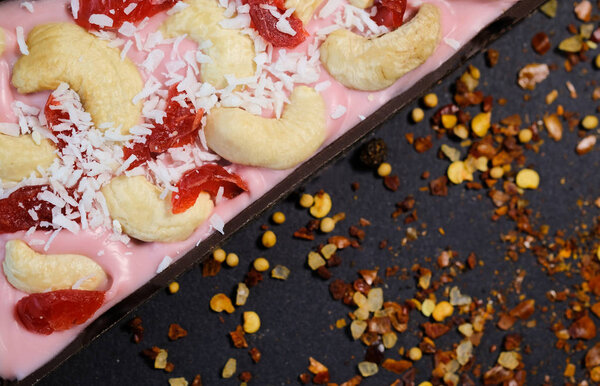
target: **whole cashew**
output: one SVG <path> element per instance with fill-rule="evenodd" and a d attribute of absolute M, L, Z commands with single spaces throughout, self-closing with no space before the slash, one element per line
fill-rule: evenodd
<path fill-rule="evenodd" d="M 203 81 L 211 83 L 215 88 L 222 89 L 228 85 L 224 75 L 233 75 L 238 78 L 254 76 L 255 70 L 254 59 L 255 55 L 254 46 L 252 40 L 238 30 L 221 28 L 219 22 L 226 19 L 224 15 L 224 9 L 219 6 L 216 0 L 186 0 L 189 7 L 168 18 L 160 29 L 165 37 L 171 38 L 185 34 L 188 34 L 190 38 L 199 43 L 206 41 L 212 42 L 212 46 L 207 49 L 207 55 L 212 59 L 212 63 L 206 63 L 201 66 L 201 73 Z"/>
<path fill-rule="evenodd" d="M 13 69 L 12 83 L 20 93 L 29 93 L 45 90 L 54 90 L 63 82 L 68 83 L 72 89 L 80 95 L 85 110 L 90 113 L 95 124 L 111 123 L 116 127 L 122 126 L 122 130 L 125 134 L 130 128 L 138 123 L 141 113 L 141 103 L 133 104 L 133 98 L 143 89 L 143 82 L 135 65 L 128 59 L 121 61 L 119 50 L 110 47 L 108 43 L 90 34 L 80 27 L 71 23 L 56 23 L 37 26 L 29 34 L 27 40 L 30 54 L 19 58 Z"/>
<path fill-rule="evenodd" d="M 310 20 L 315 11 L 321 4 L 324 0 L 286 0 L 285 5 L 286 9 L 295 8 L 294 14 L 306 25 Z"/>
<path fill-rule="evenodd" d="M 337 30 L 330 34 L 320 47 L 321 60 L 325 68 L 334 78 L 347 87 L 359 90 L 374 91 L 383 89 L 391 85 L 402 76 L 424 63 L 433 53 L 439 42 L 441 31 L 440 12 L 438 8 L 431 4 L 423 4 L 414 18 L 394 31 L 372 39 L 366 38 L 344 29 Z"/>
<path fill-rule="evenodd" d="M 37 253 L 21 240 L 11 240 L 6 243 L 6 251 L 3 269 L 8 281 L 17 289 L 30 294 L 72 288 L 75 284 L 79 284 L 79 289 L 88 290 L 95 290 L 105 283 L 107 279 L 106 273 L 96 262 L 86 256 L 73 254 L 47 255 Z"/>
<path fill-rule="evenodd" d="M 278 169 L 288 169 L 302 162 L 315 152 L 324 141 L 326 134 L 326 119 L 325 104 L 322 97 L 314 89 L 304 86 L 296 87 L 290 97 L 290 103 L 286 106 L 280 119 L 270 119 L 257 116 L 239 108 L 213 108 L 208 116 L 207 124 L 204 130 L 208 146 L 219 155 L 232 162 L 240 164 Z"/>
<path fill-rule="evenodd" d="M 171 193 L 164 199 L 160 198 L 160 190 L 142 176 L 129 177 L 121 176 L 115 178 L 102 189 L 111 217 L 120 223 L 125 233 L 141 241 L 175 242 L 187 239 L 193 232 L 210 214 L 214 205 L 208 193 L 202 192 L 197 199 L 195 204 L 185 212 L 178 214 L 173 214 L 171 204 Z"/>
<path fill-rule="evenodd" d="M 56 157 L 56 149 L 49 140 L 42 140 L 39 145 L 35 143 L 30 135 L 25 135 L 16 137 L 0 134 L 0 179 L 3 182 L 18 182 L 34 173 L 39 176 L 37 168 L 40 167 L 46 169 L 51 165 Z"/>

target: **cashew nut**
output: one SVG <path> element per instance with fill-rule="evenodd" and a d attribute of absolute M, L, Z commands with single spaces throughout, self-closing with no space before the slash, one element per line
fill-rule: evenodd
<path fill-rule="evenodd" d="M 374 0 L 350 0 L 350 3 L 354 6 L 358 8 L 365 9 L 373 6 L 374 2 Z"/>
<path fill-rule="evenodd" d="M 215 87 L 219 89 L 226 87 L 228 84 L 224 76 L 231 75 L 240 78 L 253 76 L 255 72 L 254 60 L 255 52 L 252 40 L 239 30 L 222 28 L 218 23 L 226 19 L 224 15 L 224 9 L 219 6 L 216 0 L 186 0 L 189 7 L 168 18 L 160 29 L 165 37 L 171 38 L 185 34 L 198 43 L 209 41 L 213 44 L 207 50 L 207 54 L 213 62 L 202 64 L 201 73 L 203 81 L 211 83 Z"/>
<path fill-rule="evenodd" d="M 16 137 L 0 134 L 0 179 L 3 182 L 18 182 L 30 176 L 32 172 L 39 176 L 37 168 L 40 167 L 46 169 L 51 165 L 56 157 L 56 152 L 54 147 L 49 140 L 42 140 L 39 145 L 34 142 L 31 135 L 27 135 Z"/>
<path fill-rule="evenodd" d="M 383 89 L 391 85 L 402 76 L 424 63 L 433 53 L 439 42 L 441 33 L 440 10 L 432 4 L 423 4 L 413 19 L 394 31 L 372 39 L 366 38 L 344 29 L 337 30 L 329 35 L 320 48 L 321 60 L 325 68 L 334 78 L 347 87 L 359 90 L 374 91 Z"/>
<path fill-rule="evenodd" d="M 155 241 L 162 242 L 173 242 L 187 239 L 200 224 L 206 219 L 213 209 L 213 203 L 208 193 L 201 193 L 193 206 L 183 213 L 173 215 L 171 204 L 171 193 L 164 199 L 160 198 L 160 190 L 142 176 L 129 177 L 121 176 L 114 179 L 102 189 L 111 217 L 120 223 L 125 233 L 139 240 L 151 242 Z"/>
<path fill-rule="evenodd" d="M 12 83 L 20 93 L 29 93 L 45 90 L 54 90 L 63 82 L 68 83 L 72 89 L 80 95 L 85 110 L 90 113 L 95 124 L 112 123 L 115 128 L 121 126 L 124 133 L 139 122 L 141 111 L 141 103 L 133 104 L 133 98 L 143 89 L 143 82 L 135 65 L 128 59 L 121 61 L 119 50 L 110 47 L 108 43 L 90 34 L 80 27 L 71 23 L 54 23 L 37 26 L 28 34 L 27 43 L 30 51 L 29 55 L 20 57 L 13 69 Z"/>
<path fill-rule="evenodd" d="M 17 289 L 30 294 L 63 289 L 69 289 L 78 284 L 80 289 L 87 290 L 95 290 L 106 282 L 107 276 L 101 266 L 91 259 L 85 256 L 72 254 L 48 255 L 37 253 L 21 240 L 11 240 L 6 243 L 6 251 L 3 269 L 8 281 Z"/>
<path fill-rule="evenodd" d="M 295 9 L 294 13 L 305 25 L 309 22 L 315 11 L 321 4 L 324 0 L 286 0 L 285 5 L 286 9 L 296 8 Z"/>
<path fill-rule="evenodd" d="M 286 106 L 280 119 L 269 119 L 254 115 L 239 108 L 213 108 L 208 116 L 207 124 L 204 130 L 207 142 L 210 148 L 224 158 L 232 162 L 240 164 L 278 169 L 288 169 L 305 160 L 316 151 L 325 139 L 326 131 L 325 104 L 322 97 L 314 89 L 304 86 L 296 87 L 290 97 L 290 103 Z"/>

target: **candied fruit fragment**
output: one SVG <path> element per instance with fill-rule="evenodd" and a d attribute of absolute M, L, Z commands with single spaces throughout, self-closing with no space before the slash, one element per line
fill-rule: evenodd
<path fill-rule="evenodd" d="M 141 165 L 156 156 L 165 152 L 171 148 L 178 147 L 193 143 L 197 137 L 201 126 L 201 121 L 204 113 L 203 109 L 195 110 L 191 102 L 187 99 L 180 103 L 179 93 L 176 84 L 170 87 L 167 98 L 168 103 L 165 111 L 166 115 L 163 120 L 163 124 L 156 124 L 152 132 L 147 138 L 145 143 L 133 143 L 132 147 L 125 146 L 123 149 L 125 161 L 131 156 L 135 154 L 136 160 L 128 166 L 128 171 Z"/>
<path fill-rule="evenodd" d="M 52 222 L 52 211 L 48 203 L 37 198 L 38 194 L 48 189 L 48 186 L 42 185 L 36 186 L 29 186 L 18 189 L 6 198 L 0 200 L 0 233 L 11 233 L 23 230 L 27 230 L 32 227 L 39 225 L 41 221 Z M 33 210 L 37 215 L 37 220 L 31 216 Z"/>
<path fill-rule="evenodd" d="M 198 196 L 202 191 L 206 191 L 213 197 L 217 196 L 220 187 L 223 187 L 223 197 L 230 199 L 248 190 L 248 186 L 239 175 L 230 173 L 221 166 L 214 164 L 207 164 L 189 171 L 185 173 L 177 184 L 178 192 L 172 196 L 172 210 L 174 214 L 181 213 L 194 205 Z"/>
<path fill-rule="evenodd" d="M 84 323 L 103 305 L 105 292 L 97 291 L 73 290 L 68 290 L 60 290 L 43 293 L 32 294 L 23 298 L 17 302 L 16 311 L 18 317 L 25 328 L 32 332 L 47 335 L 51 334 L 56 331 L 63 331 Z"/>
<path fill-rule="evenodd" d="M 79 9 L 75 14 L 75 20 L 78 25 L 88 30 L 94 30 L 101 29 L 114 30 L 118 29 L 126 22 L 137 23 L 148 17 L 152 17 L 158 13 L 172 8 L 179 0 L 134 0 L 125 2 L 121 0 L 87 0 L 85 1 L 78 1 Z M 100 26 L 90 22 L 91 15 L 104 15 L 108 17 L 112 20 L 112 25 L 99 28 Z M 74 13 L 72 9 L 70 14 Z"/>
<path fill-rule="evenodd" d="M 44 110 L 44 114 L 46 118 L 48 127 L 57 138 L 58 140 L 56 146 L 61 150 L 66 147 L 67 143 L 64 139 L 61 138 L 61 135 L 67 135 L 72 134 L 73 128 L 71 131 L 63 130 L 58 130 L 54 128 L 70 118 L 68 113 L 60 109 L 60 102 L 56 100 L 52 94 L 51 94 L 48 99 Z"/>
<path fill-rule="evenodd" d="M 385 26 L 391 30 L 393 30 L 399 27 L 403 24 L 404 13 L 405 13 L 407 4 L 406 0 L 380 0 L 382 1 L 375 5 L 377 12 L 372 18 L 378 25 Z"/>
<path fill-rule="evenodd" d="M 307 31 L 304 29 L 302 21 L 292 14 L 286 18 L 292 31 L 288 31 L 284 32 L 278 28 L 287 29 L 284 25 L 283 18 L 280 19 L 272 14 L 274 13 L 285 14 L 286 10 L 282 0 L 248 0 L 247 2 L 250 6 L 249 12 L 252 22 L 253 27 L 257 30 L 261 37 L 276 47 L 294 48 L 304 41 L 308 35 Z"/>

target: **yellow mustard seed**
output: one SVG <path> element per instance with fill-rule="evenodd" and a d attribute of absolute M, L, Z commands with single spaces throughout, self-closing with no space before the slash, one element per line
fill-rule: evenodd
<path fill-rule="evenodd" d="M 523 129 L 519 131 L 518 136 L 520 142 L 523 143 L 527 143 L 531 141 L 533 136 L 533 133 L 531 129 Z"/>
<path fill-rule="evenodd" d="M 416 347 L 412 347 L 409 351 L 408 354 L 409 358 L 413 361 L 417 361 L 421 359 L 422 357 L 422 352 L 420 348 Z"/>
<path fill-rule="evenodd" d="M 598 118 L 596 116 L 592 115 L 588 115 L 583 118 L 583 119 L 581 123 L 583 128 L 590 130 L 594 129 L 598 126 L 599 122 Z"/>
<path fill-rule="evenodd" d="M 444 128 L 448 129 L 452 129 L 453 128 L 457 125 L 458 121 L 457 116 L 453 114 L 443 114 L 441 117 L 442 124 Z"/>
<path fill-rule="evenodd" d="M 333 231 L 335 227 L 335 222 L 332 218 L 328 217 L 326 217 L 321 220 L 320 224 L 320 228 L 321 232 L 325 233 L 329 233 Z"/>
<path fill-rule="evenodd" d="M 264 233 L 261 240 L 264 247 L 269 248 L 273 247 L 276 243 L 276 236 L 274 232 L 269 230 Z"/>
<path fill-rule="evenodd" d="M 494 166 L 490 171 L 490 177 L 492 177 L 494 179 L 498 179 L 502 178 L 504 174 L 504 170 L 503 168 L 499 166 Z"/>
<path fill-rule="evenodd" d="M 523 169 L 516 175 L 516 182 L 517 186 L 523 189 L 537 189 L 539 185 L 540 181 L 540 177 L 538 173 L 534 170 L 530 169 Z"/>
<path fill-rule="evenodd" d="M 380 177 L 385 177 L 390 175 L 392 171 L 392 168 L 390 164 L 386 162 L 384 162 L 380 164 L 377 170 L 377 172 Z"/>
<path fill-rule="evenodd" d="M 423 381 L 425 382 L 421 382 L 418 386 L 433 386 L 431 382 L 427 381 Z"/>
<path fill-rule="evenodd" d="M 175 281 L 174 281 L 170 283 L 168 287 L 170 293 L 173 294 L 177 293 L 179 291 L 180 287 L 179 283 Z"/>
<path fill-rule="evenodd" d="M 253 264 L 253 265 L 256 270 L 260 272 L 263 272 L 268 270 L 270 266 L 269 262 L 266 258 L 262 257 L 260 257 L 256 259 L 255 260 Z"/>
<path fill-rule="evenodd" d="M 276 224 L 282 224 L 284 223 L 286 219 L 285 214 L 279 211 L 277 212 L 275 212 L 272 216 L 272 221 Z"/>
<path fill-rule="evenodd" d="M 411 115 L 413 122 L 418 123 L 424 120 L 424 112 L 422 109 L 417 107 L 412 110 Z"/>
<path fill-rule="evenodd" d="M 261 325 L 261 322 L 259 317 L 257 313 L 253 311 L 247 311 L 243 313 L 243 317 L 244 321 L 243 326 L 244 332 L 249 333 L 256 333 L 259 329 Z"/>
<path fill-rule="evenodd" d="M 423 99 L 423 102 L 426 107 L 431 108 L 436 107 L 438 104 L 438 99 L 437 95 L 433 93 L 428 93 L 430 94 L 425 95 Z"/>
<path fill-rule="evenodd" d="M 299 205 L 305 208 L 310 208 L 314 203 L 314 198 L 312 195 L 304 193 L 304 194 L 301 195 L 299 203 L 301 204 Z"/>
<path fill-rule="evenodd" d="M 238 266 L 239 262 L 239 258 L 237 254 L 233 253 L 228 253 L 226 259 L 226 264 L 231 267 L 235 267 Z"/>
<path fill-rule="evenodd" d="M 487 133 L 491 125 L 491 113 L 490 112 L 486 113 L 479 113 L 472 119 L 471 124 L 472 131 L 479 137 L 484 137 Z"/>
<path fill-rule="evenodd" d="M 213 251 L 213 257 L 216 261 L 221 263 L 225 261 L 226 257 L 226 253 L 223 249 L 219 248 Z"/>

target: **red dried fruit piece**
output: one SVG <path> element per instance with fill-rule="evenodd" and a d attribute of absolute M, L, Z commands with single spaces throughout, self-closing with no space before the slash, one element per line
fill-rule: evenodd
<path fill-rule="evenodd" d="M 385 26 L 391 30 L 394 30 L 402 25 L 407 3 L 406 0 L 380 0 L 382 1 L 375 5 L 377 12 L 372 18 L 379 26 Z"/>
<path fill-rule="evenodd" d="M 54 129 L 54 127 L 60 124 L 64 121 L 69 119 L 68 113 L 63 111 L 59 109 L 54 109 L 50 106 L 60 106 L 59 102 L 55 100 L 54 96 L 51 94 L 49 97 L 45 106 L 44 112 L 46 119 L 48 127 L 57 138 L 58 140 L 56 146 L 61 150 L 65 147 L 67 143 L 62 139 L 57 136 L 62 135 L 69 135 L 73 133 L 73 128 L 69 131 L 65 130 L 59 131 Z"/>
<path fill-rule="evenodd" d="M 187 172 L 183 176 L 177 185 L 178 193 L 172 196 L 172 210 L 174 214 L 181 213 L 194 205 L 198 196 L 202 191 L 207 191 L 213 198 L 217 195 L 220 187 L 224 187 L 223 198 L 232 198 L 248 190 L 248 186 L 238 175 L 230 173 L 221 166 L 214 164 L 208 164 Z"/>
<path fill-rule="evenodd" d="M 134 143 L 132 148 L 125 146 L 123 149 L 125 161 L 132 155 L 136 155 L 136 160 L 127 168 L 130 170 L 135 168 L 150 160 L 155 156 L 163 153 L 171 148 L 183 146 L 194 142 L 201 127 L 201 120 L 204 113 L 203 109 L 195 110 L 191 102 L 187 98 L 183 107 L 175 98 L 180 94 L 177 90 L 177 83 L 169 88 L 168 99 L 168 104 L 165 110 L 166 114 L 162 124 L 157 124 L 147 139 L 145 143 Z"/>
<path fill-rule="evenodd" d="M 98 291 L 70 290 L 62 290 L 32 294 L 21 299 L 16 306 L 16 312 L 18 317 L 25 328 L 32 332 L 47 335 L 51 334 L 56 331 L 63 331 L 84 323 L 100 308 L 104 301 L 104 292 Z"/>
<path fill-rule="evenodd" d="M 78 25 L 88 30 L 96 30 L 100 29 L 115 30 L 121 27 L 124 22 L 137 23 L 147 17 L 151 17 L 160 12 L 170 9 L 176 4 L 178 0 L 133 0 L 129 1 L 117 0 L 86 0 L 84 1 L 79 1 L 79 10 L 75 20 Z M 89 20 L 90 16 L 96 14 L 102 14 L 110 17 L 113 21 L 113 26 L 101 28 L 97 25 L 91 24 Z M 130 4 L 137 4 L 133 10 L 130 9 Z M 110 13 L 113 9 L 114 14 Z"/>
<path fill-rule="evenodd" d="M 0 233 L 11 233 L 23 230 L 27 230 L 43 221 L 52 222 L 52 212 L 47 202 L 41 200 L 37 198 L 38 194 L 48 189 L 48 186 L 27 186 L 17 190 L 4 199 L 0 200 Z M 38 220 L 34 220 L 28 212 L 31 209 L 35 210 L 37 214 Z"/>
<path fill-rule="evenodd" d="M 272 15 L 270 10 L 262 6 L 272 6 L 276 7 L 279 13 L 283 14 L 286 11 L 283 0 L 248 0 L 247 2 L 250 6 L 250 15 L 253 27 L 257 30 L 261 37 L 276 47 L 294 48 L 304 41 L 308 35 L 307 31 L 304 28 L 302 21 L 293 15 L 287 19 L 292 29 L 297 33 L 293 36 L 287 33 L 280 31 L 277 26 L 279 19 Z"/>

